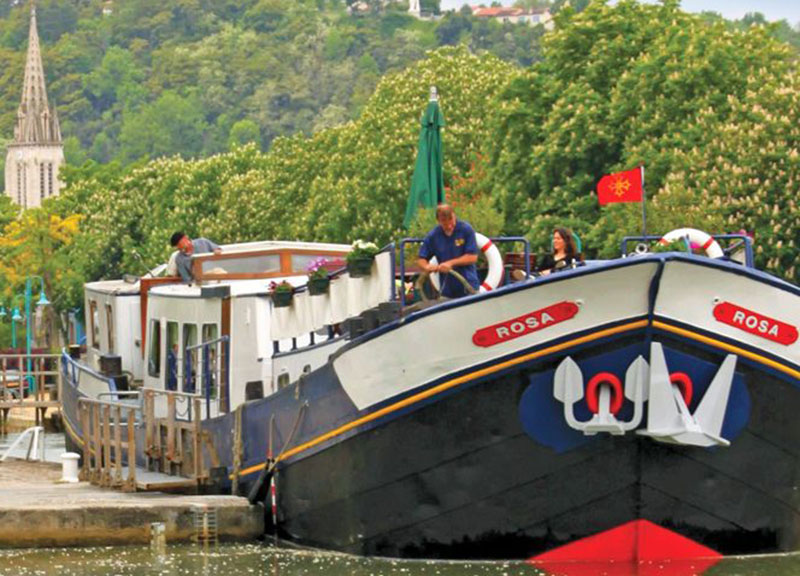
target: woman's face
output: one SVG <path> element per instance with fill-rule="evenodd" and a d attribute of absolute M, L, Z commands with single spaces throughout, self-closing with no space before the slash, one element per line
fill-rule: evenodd
<path fill-rule="evenodd" d="M 563 237 L 558 232 L 554 232 L 553 237 L 553 248 L 555 252 L 561 252 L 565 250 L 565 242 Z"/>

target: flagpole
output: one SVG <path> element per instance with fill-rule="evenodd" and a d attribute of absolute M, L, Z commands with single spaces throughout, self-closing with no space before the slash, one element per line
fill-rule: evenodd
<path fill-rule="evenodd" d="M 643 241 L 646 241 L 647 234 L 646 211 L 646 198 L 645 183 L 644 166 L 643 163 L 640 167 L 641 173 L 642 195 L 642 206 L 643 228 Z"/>

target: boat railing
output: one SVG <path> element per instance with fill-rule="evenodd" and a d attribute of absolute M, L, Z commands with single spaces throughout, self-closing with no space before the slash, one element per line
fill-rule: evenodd
<path fill-rule="evenodd" d="M 101 486 L 120 487 L 126 491 L 135 491 L 136 487 L 136 424 L 141 412 L 139 404 L 94 398 L 83 397 L 78 400 L 78 409 L 83 437 L 83 457 L 81 479 Z"/>
<path fill-rule="evenodd" d="M 205 476 L 201 445 L 203 441 L 203 432 L 201 428 L 203 417 L 202 408 L 204 396 L 199 394 L 145 387 L 141 389 L 143 396 L 143 421 L 145 428 L 145 455 L 148 460 L 147 468 L 159 468 L 165 473 L 170 473 L 173 466 L 188 472 L 193 480 L 202 480 Z M 156 405 L 159 398 L 164 398 L 166 403 L 166 415 L 162 417 L 157 416 Z M 183 403 L 187 405 L 187 409 L 182 413 L 178 406 Z M 187 462 L 187 454 L 191 460 Z"/>
<path fill-rule="evenodd" d="M 729 234 L 712 234 L 713 240 L 728 242 L 722 248 L 725 257 L 733 261 L 739 261 L 732 257 L 738 252 L 744 251 L 744 260 L 743 264 L 748 268 L 754 268 L 754 260 L 752 240 L 748 235 L 741 233 L 733 233 Z M 621 244 L 621 253 L 623 257 L 631 255 L 641 255 L 649 253 L 649 245 L 662 239 L 662 236 L 650 235 L 644 236 L 627 236 L 622 239 Z M 693 247 L 688 237 L 684 237 L 683 240 L 687 252 L 691 254 Z M 629 245 L 635 243 L 634 251 L 629 249 Z"/>
<path fill-rule="evenodd" d="M 184 370 L 183 376 L 184 392 L 178 394 L 174 397 L 201 398 L 205 401 L 206 418 L 213 416 L 212 403 L 219 414 L 230 412 L 230 337 L 226 335 L 220 337 L 184 348 L 184 359 L 180 363 Z M 201 389 L 197 394 L 196 378 L 199 373 Z M 192 419 L 191 404 L 188 408 L 188 418 Z"/>
<path fill-rule="evenodd" d="M 530 266 L 530 243 L 525 237 L 515 236 L 505 236 L 503 237 L 493 237 L 488 239 L 494 244 L 500 244 L 521 243 L 524 247 L 524 261 L 525 277 L 529 277 L 531 273 Z M 407 246 L 415 244 L 422 244 L 425 238 L 412 237 L 414 238 L 404 238 L 399 242 L 400 265 L 399 277 L 404 284 L 408 273 L 406 269 L 405 254 L 405 250 Z M 404 298 L 400 298 L 401 308 L 404 304 Z"/>
<path fill-rule="evenodd" d="M 118 392 L 114 378 L 100 374 L 89 367 L 71 358 L 67 351 L 62 351 L 61 358 L 62 369 L 61 371 L 68 384 L 75 389 L 80 390 L 83 394 L 92 398 L 96 398 L 101 394 L 106 394 L 118 399 L 115 395 Z"/>

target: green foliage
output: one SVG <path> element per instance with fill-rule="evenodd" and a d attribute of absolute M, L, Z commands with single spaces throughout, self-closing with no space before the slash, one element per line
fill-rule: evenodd
<path fill-rule="evenodd" d="M 131 0 L 113 2 L 110 14 L 104 14 L 102 0 L 37 0 L 38 24 L 50 99 L 56 103 L 64 137 L 70 140 L 69 162 L 81 162 L 87 157 L 99 162 L 119 161 L 124 165 L 165 155 L 207 156 L 226 151 L 244 141 L 256 141 L 267 148 L 276 137 L 313 133 L 356 118 L 386 72 L 398 71 L 423 58 L 426 51 L 452 42 L 437 29 L 449 26 L 448 21 L 419 20 L 407 14 L 407 4 L 373 1 L 373 10 L 363 15 L 349 15 L 344 2 L 313 0 Z M 5 2 L 0 5 L 0 57 L 4 64 L 0 74 L 0 137 L 11 137 L 20 97 L 29 20 L 28 2 Z M 503 27 L 492 21 L 479 39 L 472 40 L 469 30 L 457 36 L 475 50 L 501 53 L 503 58 L 526 65 L 539 56 L 538 37 L 529 33 L 527 26 Z M 257 123 L 259 137 L 254 139 L 252 125 L 231 137 L 232 127 L 238 119 Z M 425 0 L 422 10 L 439 13 L 439 0 Z"/>
<path fill-rule="evenodd" d="M 640 205 L 613 205 L 599 209 L 593 191 L 601 175 L 645 164 L 649 228 L 661 232 L 686 225 L 714 232 L 754 230 L 761 240 L 758 264 L 797 281 L 794 263 L 798 212 L 791 192 L 800 176 L 796 160 L 799 112 L 796 67 L 790 48 L 775 41 L 764 27 L 752 27 L 743 32 L 731 31 L 725 23 L 683 13 L 672 1 L 656 7 L 625 0 L 612 7 L 595 0 L 580 15 L 567 8 L 557 16 L 557 30 L 545 39 L 545 60 L 512 82 L 502 95 L 488 184 L 508 219 L 507 231 L 527 234 L 538 247 L 545 247 L 550 231 L 559 224 L 573 229 L 583 238 L 589 255 L 615 255 L 621 236 L 640 233 Z"/>

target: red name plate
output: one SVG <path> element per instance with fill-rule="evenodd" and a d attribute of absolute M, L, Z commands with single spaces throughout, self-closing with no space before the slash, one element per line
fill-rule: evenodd
<path fill-rule="evenodd" d="M 563 301 L 547 307 L 501 323 L 478 329 L 473 335 L 472 340 L 475 345 L 483 347 L 490 347 L 543 329 L 572 318 L 578 313 L 579 309 L 575 302 Z"/>
<path fill-rule="evenodd" d="M 744 331 L 787 346 L 792 344 L 798 340 L 798 331 L 796 327 L 780 321 L 744 308 L 729 302 L 721 302 L 715 306 L 713 313 L 715 318 L 720 322 L 736 327 Z"/>

